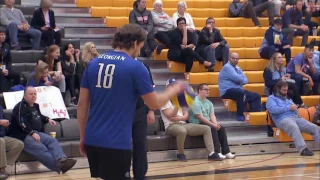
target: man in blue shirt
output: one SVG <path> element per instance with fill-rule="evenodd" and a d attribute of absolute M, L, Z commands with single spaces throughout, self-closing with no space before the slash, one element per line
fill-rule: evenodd
<path fill-rule="evenodd" d="M 319 90 L 318 90 L 320 78 L 320 74 L 317 74 L 317 71 L 314 65 L 313 59 L 314 57 L 314 46 L 309 44 L 305 46 L 304 52 L 297 55 L 291 60 L 287 66 L 287 73 L 291 73 L 291 78 L 295 80 L 295 83 L 301 95 L 306 93 L 304 89 L 305 85 L 305 82 L 308 82 L 312 87 L 313 91 L 313 95 L 317 95 L 319 94 Z"/>
<path fill-rule="evenodd" d="M 260 95 L 254 92 L 251 92 L 243 89 L 243 85 L 247 84 L 248 80 L 239 66 L 237 66 L 239 59 L 239 55 L 234 52 L 230 54 L 229 62 L 226 65 L 225 64 L 219 74 L 218 78 L 218 82 L 220 95 L 223 99 L 231 99 L 236 101 L 237 107 L 237 121 L 244 121 L 244 117 L 243 113 L 247 111 L 247 103 L 250 103 L 250 111 L 253 112 L 261 111 L 261 99 Z"/>
<path fill-rule="evenodd" d="M 314 124 L 302 118 L 298 114 L 298 105 L 294 104 L 292 100 L 287 97 L 288 88 L 288 84 L 283 81 L 279 81 L 275 87 L 275 93 L 269 96 L 266 103 L 266 107 L 269 112 L 272 119 L 277 128 L 278 128 L 285 132 L 289 136 L 293 139 L 294 143 L 298 150 L 301 156 L 312 156 L 315 154 L 309 150 L 306 146 L 305 142 L 300 132 L 311 134 L 313 138 L 316 143 L 320 144 L 320 128 Z"/>
<path fill-rule="evenodd" d="M 302 11 L 303 1 L 301 0 L 295 0 L 292 8 L 287 9 L 284 13 L 282 17 L 283 31 L 283 33 L 287 36 L 289 45 L 293 46 L 293 37 L 296 36 L 303 36 L 302 39 L 301 46 L 305 46 L 307 44 L 308 40 L 309 31 L 309 27 L 303 23 L 302 16 Z"/>
<path fill-rule="evenodd" d="M 186 83 L 182 82 L 177 82 L 162 94 L 155 93 L 146 67 L 140 62 L 135 60 L 144 44 L 146 37 L 145 31 L 137 25 L 133 24 L 127 24 L 120 28 L 115 34 L 112 44 L 114 51 L 103 54 L 91 61 L 88 65 L 83 75 L 78 106 L 78 118 L 80 129 L 80 150 L 83 155 L 87 155 L 90 167 L 91 177 L 106 179 L 115 179 L 120 180 L 125 179 L 129 179 L 129 173 L 131 161 L 131 152 L 132 124 L 135 114 L 135 109 L 138 96 L 141 96 L 143 100 L 149 108 L 154 110 L 159 108 L 169 101 L 170 98 L 180 93 L 185 89 Z"/>

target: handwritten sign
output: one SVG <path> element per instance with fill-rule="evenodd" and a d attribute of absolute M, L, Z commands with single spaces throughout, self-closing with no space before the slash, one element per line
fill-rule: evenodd
<path fill-rule="evenodd" d="M 39 87 L 35 87 L 35 88 L 37 92 L 37 97 L 36 104 L 37 102 L 40 106 L 40 110 L 42 114 L 52 119 L 62 118 L 66 118 L 69 119 L 69 115 L 64 103 L 60 90 L 56 87 L 52 86 L 46 87 L 48 86 L 43 86 Z M 7 110 L 8 109 L 13 109 L 15 105 L 21 101 L 23 99 L 24 91 L 17 91 L 15 92 L 7 92 L 3 93 L 4 98 Z"/>

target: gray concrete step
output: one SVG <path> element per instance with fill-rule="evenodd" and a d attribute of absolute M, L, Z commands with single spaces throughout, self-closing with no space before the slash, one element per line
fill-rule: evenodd
<path fill-rule="evenodd" d="M 98 28 L 100 27 L 94 28 L 81 28 L 67 27 L 64 29 L 65 35 L 65 37 L 70 38 L 75 38 L 75 37 L 85 39 L 83 40 L 84 42 L 86 38 L 93 40 L 92 42 L 94 42 L 96 46 L 109 46 L 111 45 L 111 41 L 109 41 L 113 38 L 113 34 L 116 32 L 116 28 Z"/>

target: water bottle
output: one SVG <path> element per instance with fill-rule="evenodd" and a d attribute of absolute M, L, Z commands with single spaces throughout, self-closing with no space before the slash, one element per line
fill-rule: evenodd
<path fill-rule="evenodd" d="M 313 27 L 312 33 L 313 31 L 313 36 L 317 36 L 317 31 L 316 27 Z"/>

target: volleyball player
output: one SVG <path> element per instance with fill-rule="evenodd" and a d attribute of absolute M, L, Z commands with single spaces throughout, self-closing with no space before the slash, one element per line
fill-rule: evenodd
<path fill-rule="evenodd" d="M 149 108 L 155 110 L 166 104 L 170 98 L 182 92 L 185 88 L 185 82 L 178 82 L 161 94 L 157 94 L 152 87 L 150 78 L 145 66 L 140 62 L 135 60 L 144 44 L 146 37 L 145 31 L 137 25 L 133 24 L 127 24 L 122 27 L 115 33 L 112 44 L 114 51 L 108 52 L 92 60 L 88 65 L 83 75 L 80 92 L 77 114 L 80 130 L 80 151 L 83 155 L 87 155 L 90 167 L 91 177 L 105 179 L 112 179 L 116 180 L 129 179 L 129 172 L 131 161 L 131 152 L 132 122 L 134 117 L 137 98 L 140 95 Z"/>

